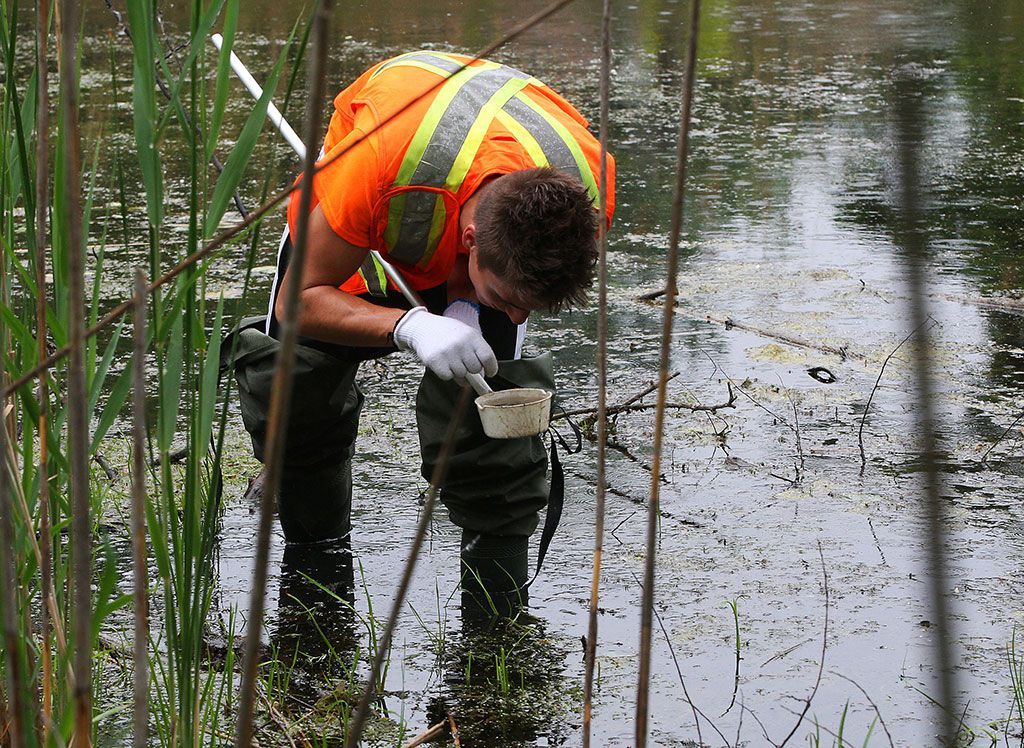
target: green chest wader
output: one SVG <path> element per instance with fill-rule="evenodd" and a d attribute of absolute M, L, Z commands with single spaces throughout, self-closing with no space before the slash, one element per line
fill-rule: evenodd
<path fill-rule="evenodd" d="M 351 486 L 351 462 L 364 397 L 355 383 L 359 361 L 344 361 L 318 350 L 300 344 L 297 348 L 290 413 L 285 431 L 284 467 L 278 501 L 278 514 L 288 543 L 308 543 L 343 537 L 350 532 Z M 238 386 L 243 422 L 252 439 L 254 456 L 262 462 L 265 458 L 270 400 L 279 341 L 263 333 L 265 317 L 244 319 L 224 342 L 224 365 L 233 365 Z"/>
<path fill-rule="evenodd" d="M 543 555 L 561 512 L 562 471 L 553 469 L 553 485 L 549 487 L 547 477 L 548 455 L 542 436 L 497 441 L 485 435 L 475 410 L 467 415 L 455 436 L 456 442 L 440 495 L 453 523 L 462 527 L 463 610 L 506 615 L 526 604 L 528 583 L 527 542 L 539 523 L 539 512 L 548 502 L 550 488 L 556 488 L 557 503 L 553 498 L 540 550 Z M 417 397 L 417 416 L 424 474 L 429 481 L 437 462 L 460 387 L 426 372 Z M 537 357 L 501 362 L 498 375 L 490 380 L 497 390 L 510 387 L 534 387 L 555 391 L 551 355 L 545 354 Z"/>

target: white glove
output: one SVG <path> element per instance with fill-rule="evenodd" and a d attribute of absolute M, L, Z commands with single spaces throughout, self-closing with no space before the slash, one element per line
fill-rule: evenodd
<path fill-rule="evenodd" d="M 479 305 L 465 298 L 458 298 L 450 303 L 443 313 L 444 317 L 460 321 L 471 327 L 478 332 L 481 332 L 480 321 L 479 322 L 480 309 Z"/>
<path fill-rule="evenodd" d="M 495 354 L 479 332 L 462 322 L 428 312 L 425 307 L 415 307 L 406 313 L 397 323 L 393 334 L 395 343 L 400 350 L 411 350 L 424 365 L 444 380 L 464 380 L 467 373 L 479 373 L 482 369 L 488 377 L 495 375 L 499 369 Z"/>

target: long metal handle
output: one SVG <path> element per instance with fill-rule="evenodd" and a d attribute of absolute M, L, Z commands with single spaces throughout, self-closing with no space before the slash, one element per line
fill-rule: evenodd
<path fill-rule="evenodd" d="M 273 103 L 268 102 L 267 116 L 302 161 L 306 159 L 306 149 L 304 143 Z M 417 292 L 411 288 L 399 271 L 382 257 L 378 251 L 370 249 L 370 254 L 379 262 L 388 278 L 400 291 L 409 303 L 414 306 L 426 306 Z M 229 54 L 231 68 L 256 101 L 263 95 L 263 89 L 253 77 L 239 58 L 233 51 Z M 223 37 L 219 34 L 213 34 L 210 38 L 219 52 L 223 45 Z"/>

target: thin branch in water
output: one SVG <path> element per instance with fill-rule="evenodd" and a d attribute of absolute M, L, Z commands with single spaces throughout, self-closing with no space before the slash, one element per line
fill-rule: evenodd
<path fill-rule="evenodd" d="M 734 328 L 766 337 L 797 347 L 819 351 L 837 356 L 844 360 L 848 358 L 857 358 L 862 359 L 863 355 L 851 353 L 846 346 L 837 347 L 825 344 L 813 343 L 788 333 L 770 330 L 743 323 L 728 317 L 724 318 L 708 315 L 704 318 L 708 322 L 712 322 L 723 325 L 727 330 Z"/>
<path fill-rule="evenodd" d="M 888 740 L 890 748 L 895 748 L 894 743 L 878 707 L 864 688 L 854 680 L 836 671 L 830 671 L 830 673 L 850 683 L 856 687 L 870 704 L 873 709 L 884 732 Z"/>
<path fill-rule="evenodd" d="M 794 417 L 794 431 L 796 439 L 797 455 L 798 461 L 795 469 L 796 477 L 794 485 L 798 485 L 802 482 L 805 464 L 805 458 L 801 435 L 798 411 L 796 404 L 788 389 L 782 386 L 790 403 Z"/>
<path fill-rule="evenodd" d="M 990 445 L 981 458 L 981 462 L 985 463 L 988 459 L 988 456 L 996 446 L 998 446 L 1016 425 L 1024 419 L 1024 411 L 1022 411 L 1011 423 L 994 442 Z"/>
<path fill-rule="evenodd" d="M 858 433 L 858 442 L 861 458 L 861 469 L 860 473 L 863 477 L 866 465 L 866 455 L 864 447 L 863 436 L 868 413 L 875 394 L 880 384 L 882 377 L 889 362 L 900 349 L 906 343 L 921 329 L 920 325 L 909 333 L 887 356 L 884 360 L 870 394 L 862 415 Z"/>
<path fill-rule="evenodd" d="M 827 571 L 825 563 L 821 544 L 818 540 L 818 550 L 821 563 L 824 597 L 824 621 L 822 635 L 822 643 L 818 670 L 815 682 L 811 692 L 805 700 L 804 706 L 798 717 L 797 721 L 790 732 L 782 742 L 778 744 L 777 748 L 783 748 L 794 735 L 802 723 L 820 686 L 824 669 L 829 625 L 830 605 L 830 596 Z"/>
<path fill-rule="evenodd" d="M 698 745 L 704 746 L 699 718 L 703 718 L 707 722 L 723 741 L 728 746 L 728 740 L 714 722 L 697 706 L 690 696 L 681 669 L 679 662 L 666 627 L 660 614 L 655 607 L 653 612 L 670 652 L 684 696 L 693 713 L 698 737 Z M 639 587 L 642 583 L 635 573 L 630 572 Z M 621 527 L 622 522 L 615 528 Z"/>
<path fill-rule="evenodd" d="M 700 11 L 700 0 L 691 0 L 689 40 L 677 149 L 676 181 L 673 195 L 672 218 L 666 273 L 666 295 L 663 314 L 659 361 L 658 404 L 655 414 L 651 493 L 648 508 L 647 537 L 641 612 L 639 658 L 635 720 L 635 748 L 646 748 L 648 732 L 649 693 L 651 669 L 652 623 L 654 607 L 654 593 L 658 529 L 661 462 L 667 398 L 667 390 L 679 257 L 679 247 L 682 228 L 690 126 L 696 62 Z"/>

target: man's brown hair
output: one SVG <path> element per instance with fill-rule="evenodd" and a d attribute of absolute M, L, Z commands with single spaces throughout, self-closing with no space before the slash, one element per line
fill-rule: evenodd
<path fill-rule="evenodd" d="M 505 281 L 553 310 L 582 303 L 592 282 L 598 254 L 596 235 L 598 217 L 586 188 L 578 179 L 549 167 L 543 167 L 513 172 L 498 178 L 484 188 L 475 213 L 476 239 L 480 266 L 493 272 Z"/>

